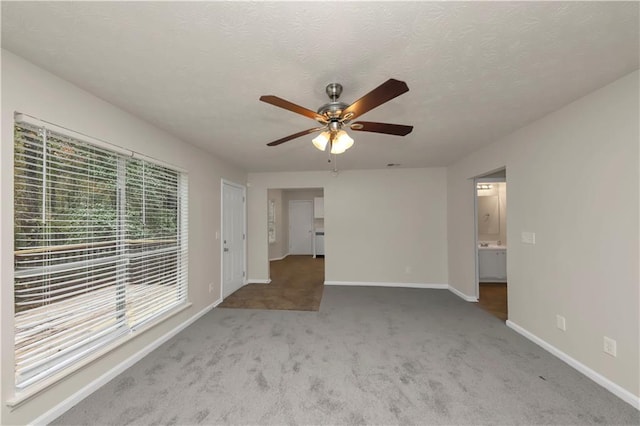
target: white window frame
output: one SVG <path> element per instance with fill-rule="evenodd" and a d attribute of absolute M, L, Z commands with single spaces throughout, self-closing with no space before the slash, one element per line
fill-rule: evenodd
<path fill-rule="evenodd" d="M 169 280 L 162 291 L 160 288 L 164 281 L 158 282 L 158 287 L 150 287 L 146 281 L 140 288 L 152 288 L 143 296 L 166 303 L 163 308 L 158 309 L 156 303 L 150 303 L 146 300 L 137 304 L 141 312 L 132 323 L 127 317 L 123 323 L 124 330 L 118 325 L 118 332 L 100 337 L 96 336 L 95 344 L 88 345 L 86 350 L 80 348 L 67 357 L 55 358 L 50 366 L 40 368 L 37 373 L 30 377 L 19 379 L 17 363 L 14 396 L 7 404 L 14 405 L 18 403 L 63 377 L 87 364 L 96 358 L 117 347 L 136 335 L 138 331 L 147 329 L 156 323 L 164 320 L 190 306 L 188 298 L 188 176 L 185 170 L 100 140 L 87 136 L 25 114 L 15 113 L 15 124 L 43 129 L 44 136 L 49 131 L 68 138 L 79 145 L 91 146 L 113 154 L 117 157 L 119 171 L 114 183 L 118 190 L 116 211 L 118 209 L 117 229 L 114 236 L 117 247 L 116 251 L 120 263 L 115 266 L 117 281 L 121 279 L 128 283 L 128 275 L 122 275 L 124 268 L 136 258 L 152 262 L 145 266 L 142 278 L 157 280 Z M 126 216 L 124 212 L 126 196 L 125 189 L 128 182 L 124 172 L 128 161 L 135 161 L 142 164 L 149 164 L 151 169 L 158 170 L 170 177 L 175 173 L 176 197 L 176 241 L 171 245 L 163 241 L 143 240 L 136 241 L 137 247 L 142 247 L 140 254 L 120 251 L 126 237 Z M 176 267 L 167 274 L 161 269 L 162 260 L 153 260 L 153 256 L 164 255 L 175 257 Z M 92 270 L 94 265 L 105 262 L 99 259 L 87 261 L 87 267 Z M 61 265 L 52 265 L 45 268 L 61 270 Z M 51 285 L 44 279 L 39 281 L 42 286 Z M 20 275 L 14 270 L 14 284 Z M 14 346 L 18 340 L 17 332 L 14 336 Z M 14 362 L 18 361 L 14 347 Z M 46 150 L 43 146 L 43 157 L 46 157 Z M 145 250 L 144 247 L 155 247 L 151 250 Z M 93 289 L 84 291 L 87 296 Z M 94 299 L 99 298 L 93 294 L 89 298 Z M 47 181 L 44 173 L 41 181 Z M 142 204 L 146 205 L 144 194 Z M 149 269 L 154 274 L 148 275 Z M 110 297 L 106 295 L 107 304 Z M 16 209 L 14 216 L 19 214 Z M 47 209 L 43 208 L 43 215 Z"/>

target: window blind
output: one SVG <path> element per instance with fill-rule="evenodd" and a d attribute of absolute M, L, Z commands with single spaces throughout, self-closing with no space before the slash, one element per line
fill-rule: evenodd
<path fill-rule="evenodd" d="M 87 143 L 43 126 L 16 121 L 14 146 L 14 240 L 15 370 L 16 388 L 23 389 L 73 364 L 148 321 L 187 301 L 188 226 L 187 197 L 188 183 L 186 174 L 158 164 Z"/>

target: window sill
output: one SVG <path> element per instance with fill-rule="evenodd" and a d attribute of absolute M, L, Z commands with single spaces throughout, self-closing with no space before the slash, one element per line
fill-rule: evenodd
<path fill-rule="evenodd" d="M 39 383 L 33 385 L 24 390 L 15 393 L 14 396 L 5 401 L 5 405 L 11 408 L 15 408 L 39 394 L 54 385 L 96 361 L 112 351 L 130 341 L 146 331 L 162 323 L 187 309 L 192 306 L 191 302 L 185 302 L 185 303 L 137 328 L 133 329 L 124 336 L 92 354 L 83 360 L 55 374 Z"/>

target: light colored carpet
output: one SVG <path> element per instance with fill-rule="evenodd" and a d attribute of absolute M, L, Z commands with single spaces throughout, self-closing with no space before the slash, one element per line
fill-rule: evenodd
<path fill-rule="evenodd" d="M 639 424 L 640 413 L 570 367 L 506 327 L 498 318 L 444 290 L 402 289 L 366 287 L 326 287 L 319 312 L 228 309 L 217 308 L 60 417 L 54 424 L 138 424 L 316 424 L 474 424 L 512 425 L 517 424 Z"/>

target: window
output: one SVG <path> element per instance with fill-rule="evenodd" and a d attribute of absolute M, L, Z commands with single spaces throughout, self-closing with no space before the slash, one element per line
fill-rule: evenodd
<path fill-rule="evenodd" d="M 120 149 L 85 142 L 91 140 L 52 126 L 19 121 L 17 117 L 15 127 L 14 158 L 14 253 L 15 359 L 15 379 L 17 389 L 24 389 L 79 361 L 141 325 L 187 302 L 187 174 L 151 161 L 122 153 Z"/>

